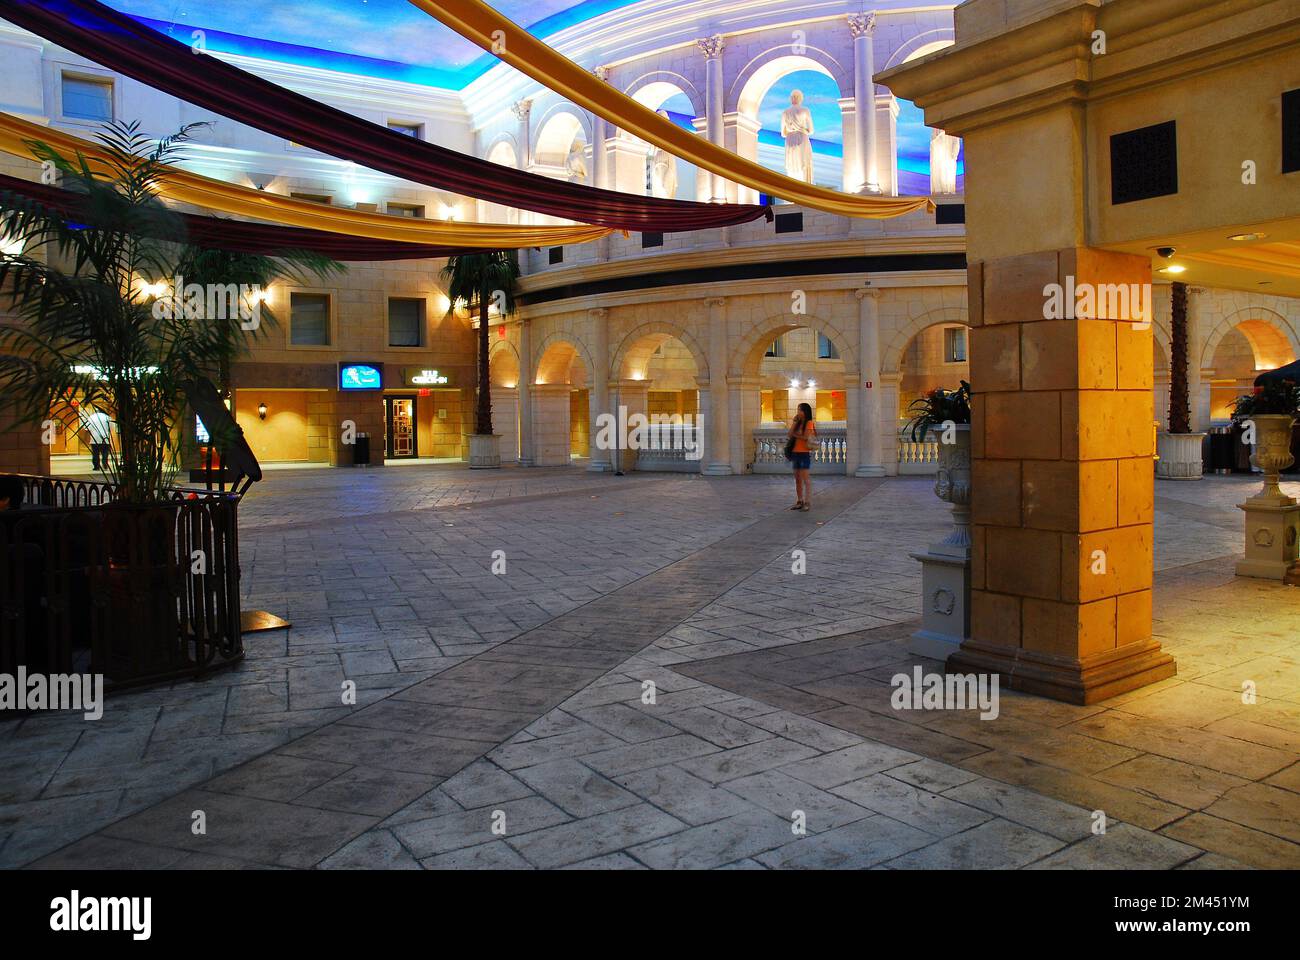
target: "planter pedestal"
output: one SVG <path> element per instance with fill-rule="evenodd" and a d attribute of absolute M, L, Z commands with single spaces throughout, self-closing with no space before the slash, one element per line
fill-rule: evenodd
<path fill-rule="evenodd" d="M 1300 537 L 1300 506 L 1295 499 L 1283 493 L 1279 486 L 1279 472 L 1294 462 L 1289 449 L 1293 418 L 1283 415 L 1257 415 L 1249 419 L 1254 422 L 1256 433 L 1256 447 L 1251 459 L 1252 464 L 1264 471 L 1263 491 L 1237 506 L 1245 512 L 1245 556 L 1236 564 L 1237 576 L 1284 580 L 1290 566 L 1297 558 L 1297 542 Z"/>
<path fill-rule="evenodd" d="M 951 505 L 954 524 L 952 532 L 942 541 L 932 544 L 926 553 L 912 554 L 923 566 L 922 612 L 923 628 L 912 635 L 908 644 L 909 653 L 942 661 L 957 651 L 970 634 L 971 547 L 970 526 L 970 425 L 958 425 L 954 443 L 940 444 L 939 456 L 940 464 L 935 486 L 936 495 Z"/>
<path fill-rule="evenodd" d="M 501 468 L 501 462 L 499 445 L 500 435 L 491 434 L 487 435 L 469 434 L 469 469 L 480 469 Z"/>
<path fill-rule="evenodd" d="M 1159 458 L 1156 463 L 1156 475 L 1157 479 L 1176 480 L 1201 480 L 1203 473 L 1203 440 L 1206 434 L 1202 433 L 1177 434 L 1162 432 L 1157 435 L 1157 452 Z"/>

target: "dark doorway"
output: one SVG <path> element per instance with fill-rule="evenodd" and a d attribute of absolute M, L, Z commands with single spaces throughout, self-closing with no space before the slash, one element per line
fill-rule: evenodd
<path fill-rule="evenodd" d="M 386 432 L 386 459 L 409 459 L 418 457 L 418 445 L 416 412 L 417 396 L 384 396 Z"/>

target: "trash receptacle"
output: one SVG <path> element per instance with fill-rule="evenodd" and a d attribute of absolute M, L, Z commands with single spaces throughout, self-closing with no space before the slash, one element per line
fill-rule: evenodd
<path fill-rule="evenodd" d="M 358 433 L 355 437 L 353 446 L 354 466 L 370 466 L 370 439 L 368 433 Z"/>

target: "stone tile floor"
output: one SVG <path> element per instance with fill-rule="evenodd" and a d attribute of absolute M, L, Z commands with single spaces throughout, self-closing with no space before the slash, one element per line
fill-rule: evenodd
<path fill-rule="evenodd" d="M 1075 707 L 1004 692 L 997 721 L 958 711 L 894 711 L 888 678 L 915 663 L 904 647 L 918 608 L 919 571 L 908 555 L 944 531 L 947 515 L 925 479 L 821 481 L 813 514 L 788 513 L 788 478 L 601 477 L 565 469 L 473 474 L 451 466 L 400 470 L 275 472 L 240 509 L 247 602 L 291 617 L 293 630 L 252 639 L 246 663 L 208 680 L 118 697 L 98 723 L 49 714 L 0 724 L 0 866 L 517 868 L 812 867 L 1298 867 L 1300 859 L 1300 591 L 1231 576 L 1242 521 L 1234 507 L 1256 484 L 1238 477 L 1158 486 L 1156 632 L 1179 661 L 1178 677 L 1092 707 Z M 356 681 L 356 705 L 340 702 L 343 681 Z M 504 551 L 505 575 L 492 575 L 494 550 Z M 1255 683 L 1256 703 L 1241 702 L 1244 680 Z M 195 836 L 191 817 L 201 809 L 208 832 Z M 801 549 L 807 573 L 791 573 Z"/>

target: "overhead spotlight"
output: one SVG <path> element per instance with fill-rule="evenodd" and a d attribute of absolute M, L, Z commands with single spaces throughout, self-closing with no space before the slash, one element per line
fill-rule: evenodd
<path fill-rule="evenodd" d="M 1226 239 L 1234 241 L 1252 241 L 1265 239 L 1267 234 L 1254 232 L 1256 233 L 1243 233 L 1231 235 Z"/>
<path fill-rule="evenodd" d="M 1159 272 L 1164 274 L 1175 275 L 1185 273 L 1186 267 L 1181 265 L 1171 265 L 1160 269 Z"/>
<path fill-rule="evenodd" d="M 258 415 L 260 420 L 265 421 L 268 410 L 267 404 L 264 402 L 260 402 L 257 408 Z"/>

